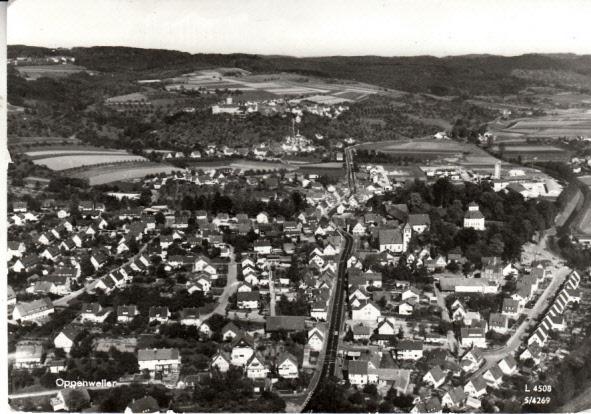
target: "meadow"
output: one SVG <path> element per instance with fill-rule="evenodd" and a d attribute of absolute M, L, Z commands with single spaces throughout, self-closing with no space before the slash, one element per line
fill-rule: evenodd
<path fill-rule="evenodd" d="M 169 174 L 174 171 L 180 171 L 181 169 L 170 165 L 146 162 L 140 163 L 129 163 L 113 164 L 91 167 L 67 173 L 69 177 L 89 180 L 89 185 L 98 185 L 121 181 L 126 181 L 143 178 L 147 175 L 164 173 Z"/>

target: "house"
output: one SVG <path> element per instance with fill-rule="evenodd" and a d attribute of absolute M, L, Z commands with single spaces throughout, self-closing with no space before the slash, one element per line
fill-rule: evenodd
<path fill-rule="evenodd" d="M 257 290 L 252 292 L 237 292 L 237 305 L 238 309 L 258 309 L 259 303 L 260 294 Z"/>
<path fill-rule="evenodd" d="M 54 344 L 55 348 L 63 349 L 65 353 L 69 353 L 71 349 L 74 345 L 78 336 L 81 332 L 80 330 L 72 326 L 67 326 L 62 329 L 54 339 Z"/>
<path fill-rule="evenodd" d="M 430 384 L 435 388 L 441 387 L 445 381 L 446 375 L 443 371 L 439 365 L 437 365 L 427 372 L 423 377 L 423 381 Z"/>
<path fill-rule="evenodd" d="M 417 360 L 423 357 L 423 342 L 419 341 L 407 340 L 400 340 L 396 346 L 396 356 L 398 359 L 409 360 Z"/>
<path fill-rule="evenodd" d="M 91 400 L 87 389 L 83 388 L 66 388 L 58 391 L 56 396 L 50 399 L 50 403 L 54 411 L 81 412 L 89 405 Z M 140 410 L 135 412 L 141 412 Z"/>
<path fill-rule="evenodd" d="M 211 368 L 217 368 L 221 373 L 226 372 L 229 370 L 231 362 L 231 356 L 227 353 L 222 351 L 218 351 L 212 358 L 211 363 Z"/>
<path fill-rule="evenodd" d="M 245 366 L 246 376 L 249 378 L 254 380 L 259 379 L 263 379 L 267 377 L 269 370 L 266 365 L 264 357 L 261 353 L 254 353 L 251 357 L 247 362 Z"/>
<path fill-rule="evenodd" d="M 464 216 L 463 227 L 466 228 L 471 228 L 478 231 L 482 231 L 485 230 L 485 219 L 484 215 L 480 212 L 478 204 L 473 202 L 468 205 L 468 210 Z"/>
<path fill-rule="evenodd" d="M 240 334 L 242 335 L 236 337 L 232 342 L 231 360 L 231 364 L 237 366 L 244 366 L 250 359 L 254 353 L 254 340 L 250 336 L 245 334 Z"/>
<path fill-rule="evenodd" d="M 359 323 L 360 324 L 355 324 L 352 328 L 353 336 L 354 340 L 358 341 L 359 340 L 369 340 L 371 333 L 369 326 Z"/>
<path fill-rule="evenodd" d="M 232 322 L 228 322 L 222 329 L 221 334 L 223 342 L 224 341 L 229 341 L 233 340 L 237 336 L 241 335 L 242 331 Z"/>
<path fill-rule="evenodd" d="M 513 375 L 518 372 L 517 371 L 517 363 L 515 359 L 512 355 L 509 355 L 501 360 L 498 364 L 498 366 L 502 373 L 509 376 Z"/>
<path fill-rule="evenodd" d="M 486 348 L 487 344 L 485 335 L 486 333 L 484 326 L 473 326 L 468 327 L 464 327 L 460 329 L 461 337 L 461 346 L 465 348 L 473 347 L 474 346 L 482 348 Z"/>
<path fill-rule="evenodd" d="M 21 341 L 16 344 L 16 350 L 14 356 L 14 369 L 22 369 L 31 370 L 41 366 L 41 364 L 43 353 L 43 344 L 38 342 Z"/>
<path fill-rule="evenodd" d="M 254 251 L 257 253 L 265 255 L 270 255 L 272 252 L 272 246 L 270 242 L 270 241 L 262 239 L 258 239 L 254 241 L 253 246 Z"/>
<path fill-rule="evenodd" d="M 381 310 L 379 306 L 375 303 L 370 301 L 362 301 L 356 306 L 352 306 L 352 320 L 357 320 L 376 321 L 381 315 Z"/>
<path fill-rule="evenodd" d="M 464 391 L 470 396 L 476 398 L 481 397 L 487 393 L 486 389 L 487 385 L 485 380 L 480 376 L 478 376 L 473 378 L 466 383 L 464 387 Z"/>
<path fill-rule="evenodd" d="M 484 358 L 482 352 L 479 348 L 473 348 L 464 355 L 461 360 L 461 368 L 466 372 L 472 372 L 477 370 L 481 366 L 484 361 Z"/>
<path fill-rule="evenodd" d="M 317 326 L 308 331 L 308 336 L 307 345 L 311 350 L 316 351 L 321 351 L 324 343 L 324 334 L 322 330 Z"/>
<path fill-rule="evenodd" d="M 139 313 L 136 305 L 119 305 L 117 308 L 117 323 L 128 323 L 132 321 Z"/>
<path fill-rule="evenodd" d="M 398 313 L 401 315 L 412 315 L 415 307 L 414 303 L 404 302 L 398 306 Z"/>
<path fill-rule="evenodd" d="M 149 413 L 154 414 L 160 412 L 160 408 L 157 401 L 154 397 L 150 396 L 145 396 L 136 400 L 134 398 L 130 404 L 125 408 L 124 414 L 129 414 L 142 413 L 144 414 Z"/>
<path fill-rule="evenodd" d="M 541 360 L 541 347 L 536 342 L 529 344 L 525 350 L 520 354 L 519 359 L 523 361 L 530 359 L 532 359 L 533 360 L 535 364 L 539 364 Z"/>
<path fill-rule="evenodd" d="M 402 293 L 401 297 L 402 301 L 419 301 L 420 297 L 420 293 L 418 289 L 414 287 L 410 287 L 410 288 L 404 290 Z"/>
<path fill-rule="evenodd" d="M 411 227 L 413 231 L 420 234 L 429 229 L 430 225 L 430 218 L 428 214 L 408 214 L 408 223 Z"/>
<path fill-rule="evenodd" d="M 502 384 L 503 380 L 503 374 L 501 370 L 497 365 L 494 365 L 484 373 L 482 377 L 487 383 L 490 387 L 497 388 Z"/>
<path fill-rule="evenodd" d="M 7 305 L 10 306 L 14 306 L 16 303 L 17 299 L 16 294 L 13 289 L 9 284 L 7 287 Z"/>
<path fill-rule="evenodd" d="M 388 251 L 395 253 L 400 253 L 404 251 L 403 235 L 400 229 L 382 229 L 378 231 L 379 247 L 379 252 Z"/>
<path fill-rule="evenodd" d="M 466 399 L 466 394 L 464 390 L 461 386 L 452 388 L 446 392 L 442 398 L 441 402 L 443 407 L 452 408 L 456 409 L 461 407 Z"/>
<path fill-rule="evenodd" d="M 180 370 L 181 358 L 179 350 L 172 348 L 154 348 L 150 349 L 142 349 L 138 350 L 138 362 L 140 371 L 147 370 L 153 378 L 155 374 L 159 373 L 166 375 Z"/>
<path fill-rule="evenodd" d="M 149 322 L 167 323 L 171 315 L 170 311 L 169 311 L 168 307 L 164 306 L 152 306 L 149 310 Z"/>
<path fill-rule="evenodd" d="M 431 413 L 429 414 L 438 413 L 442 413 L 442 408 L 440 400 L 436 397 L 432 397 L 425 401 L 418 401 L 414 407 L 409 411 L 414 414 L 425 413 Z"/>
<path fill-rule="evenodd" d="M 79 318 L 82 323 L 88 322 L 95 323 L 103 323 L 112 311 L 112 308 L 104 308 L 98 303 L 82 303 L 82 309 Z"/>
<path fill-rule="evenodd" d="M 26 213 L 27 211 L 27 203 L 23 201 L 17 201 L 12 203 L 12 211 L 16 213 Z"/>
<path fill-rule="evenodd" d="M 523 307 L 520 302 L 512 299 L 504 298 L 502 305 L 502 314 L 508 317 L 513 319 L 517 319 L 518 315 L 523 311 Z"/>
<path fill-rule="evenodd" d="M 375 371 L 376 368 L 371 361 L 365 360 L 350 360 L 348 363 L 348 378 L 351 385 L 357 385 L 374 384 L 378 382 L 378 377 Z"/>
<path fill-rule="evenodd" d="M 12 314 L 12 319 L 16 321 L 27 322 L 34 322 L 38 323 L 44 319 L 49 315 L 54 313 L 55 310 L 53 304 L 49 298 L 44 298 L 28 302 L 20 302 L 16 304 Z"/>
<path fill-rule="evenodd" d="M 23 257 L 22 256 L 22 254 L 26 251 L 26 247 L 24 243 L 20 241 L 15 241 L 9 240 L 7 243 L 7 256 L 6 260 L 9 261 L 16 257 L 17 258 Z"/>
<path fill-rule="evenodd" d="M 186 326 L 194 326 L 199 327 L 201 324 L 199 309 L 194 307 L 185 308 L 180 311 L 179 319 L 181 325 Z"/>
<path fill-rule="evenodd" d="M 18 273 L 22 271 L 28 272 L 32 271 L 35 267 L 41 263 L 40 259 L 38 255 L 29 254 L 21 258 L 18 258 L 12 267 L 13 271 Z"/>
<path fill-rule="evenodd" d="M 509 331 L 508 320 L 507 316 L 500 313 L 491 313 L 489 317 L 489 329 L 501 334 L 505 334 Z"/>
<path fill-rule="evenodd" d="M 280 355 L 277 361 L 277 372 L 280 377 L 289 379 L 294 378 L 298 378 L 298 361 L 296 357 L 288 352 L 284 352 L 284 353 Z"/>

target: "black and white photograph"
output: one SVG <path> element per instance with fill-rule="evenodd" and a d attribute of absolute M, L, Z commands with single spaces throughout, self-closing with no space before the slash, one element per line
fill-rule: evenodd
<path fill-rule="evenodd" d="M 591 413 L 591 0 L 14 0 L 1 3 L 0 100 L 2 245 L 4 298 L 0 389 L 11 412 L 142 413 Z"/>

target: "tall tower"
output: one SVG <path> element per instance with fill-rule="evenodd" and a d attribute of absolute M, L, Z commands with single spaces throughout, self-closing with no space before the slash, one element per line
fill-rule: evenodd
<path fill-rule="evenodd" d="M 412 235 L 412 228 L 411 226 L 408 222 L 404 225 L 403 230 L 403 251 L 407 251 Z"/>
<path fill-rule="evenodd" d="M 497 180 L 501 178 L 501 161 L 497 161 L 495 164 L 494 170 L 493 179 L 497 179 Z"/>

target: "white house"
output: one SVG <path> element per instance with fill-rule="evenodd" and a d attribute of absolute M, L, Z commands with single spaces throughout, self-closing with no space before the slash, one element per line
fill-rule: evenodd
<path fill-rule="evenodd" d="M 478 231 L 482 231 L 485 230 L 485 220 L 484 215 L 480 212 L 479 207 L 476 203 L 473 202 L 468 205 L 468 210 L 464 216 L 464 220 L 463 227 L 466 228 L 471 228 Z"/>
<path fill-rule="evenodd" d="M 296 357 L 291 354 L 286 352 L 280 355 L 278 359 L 277 366 L 278 375 L 281 377 L 290 379 L 291 378 L 298 378 L 298 362 Z"/>
<path fill-rule="evenodd" d="M 363 301 L 357 306 L 352 306 L 352 320 L 361 320 L 376 321 L 381 315 L 381 311 L 378 305 L 370 301 Z"/>
<path fill-rule="evenodd" d="M 178 349 L 170 348 L 154 348 L 152 349 L 140 349 L 138 352 L 138 362 L 140 371 L 147 370 L 149 371 L 152 377 L 157 373 L 168 374 L 180 371 L 181 357 Z"/>
<path fill-rule="evenodd" d="M 39 322 L 55 311 L 53 304 L 49 298 L 43 298 L 29 302 L 20 302 L 16 304 L 12 314 L 12 320 L 19 321 Z"/>

